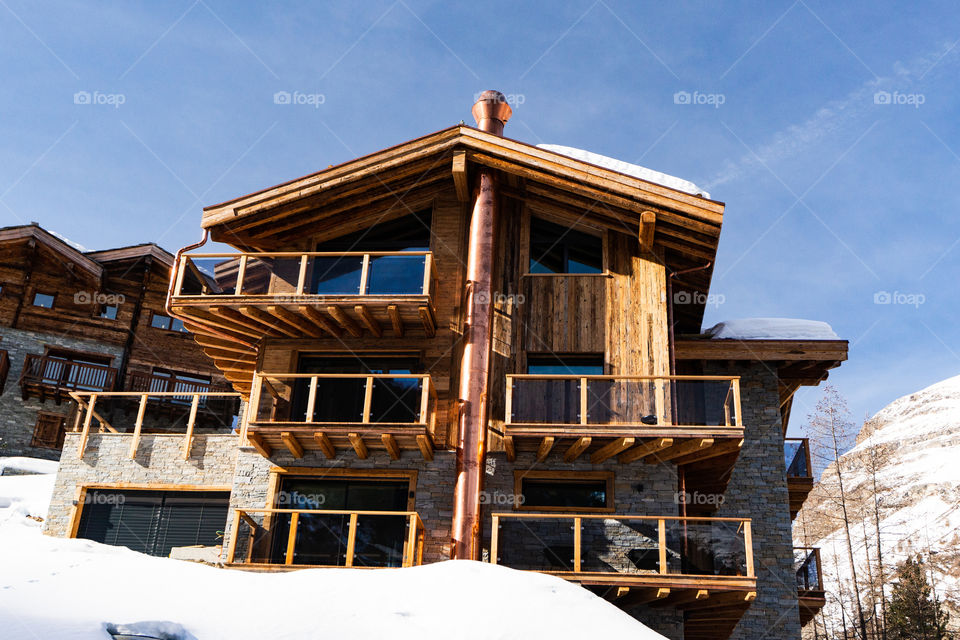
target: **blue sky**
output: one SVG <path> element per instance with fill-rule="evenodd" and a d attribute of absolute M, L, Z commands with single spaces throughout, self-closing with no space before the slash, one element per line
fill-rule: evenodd
<path fill-rule="evenodd" d="M 695 181 L 728 206 L 712 290 L 720 304 L 710 307 L 705 324 L 749 315 L 824 319 L 851 342 L 850 360 L 831 375 L 858 419 L 898 397 L 960 372 L 957 281 L 960 252 L 960 91 L 960 14 L 954 2 L 747 2 L 517 2 L 457 3 L 408 0 L 330 3 L 231 3 L 215 0 L 156 2 L 32 2 L 0 0 L 0 226 L 36 221 L 93 250 L 154 240 L 171 250 L 199 239 L 200 208 L 464 121 L 477 92 L 496 87 L 514 100 L 514 115 L 504 133 L 519 140 L 581 147 Z M 797 431 L 819 394 L 805 389 L 794 406 L 792 430 Z M 274 104 L 277 91 L 298 92 L 301 104 Z"/>

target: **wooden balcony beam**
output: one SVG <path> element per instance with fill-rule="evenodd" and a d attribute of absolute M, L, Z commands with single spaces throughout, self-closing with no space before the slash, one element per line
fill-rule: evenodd
<path fill-rule="evenodd" d="M 282 306 L 268 306 L 267 311 L 289 325 L 294 327 L 305 335 L 311 337 L 324 337 L 324 332 L 322 329 L 305 317 Z"/>
<path fill-rule="evenodd" d="M 516 460 L 516 455 L 515 444 L 513 436 L 504 436 L 502 439 L 503 445 L 507 460 L 512 462 Z"/>
<path fill-rule="evenodd" d="M 400 460 L 400 449 L 395 437 L 391 434 L 383 433 L 385 434 L 381 434 L 381 440 L 392 460 Z"/>
<path fill-rule="evenodd" d="M 425 434 L 420 434 L 416 436 L 417 444 L 425 461 L 432 461 L 434 456 L 434 446 L 429 436 Z"/>
<path fill-rule="evenodd" d="M 714 441 L 712 438 L 699 438 L 679 443 L 653 454 L 647 456 L 643 461 L 649 464 L 655 464 L 661 462 L 667 462 L 672 460 L 689 454 L 698 452 L 711 446 Z"/>
<path fill-rule="evenodd" d="M 669 447 L 673 445 L 673 438 L 658 438 L 646 442 L 635 447 L 619 455 L 618 460 L 621 463 L 629 463 L 645 457 L 651 454 Z"/>
<path fill-rule="evenodd" d="M 360 434 L 356 433 L 349 433 L 348 438 L 358 458 L 362 460 L 367 459 L 369 455 L 369 451 Z"/>
<path fill-rule="evenodd" d="M 342 330 L 338 327 L 325 315 L 318 309 L 312 306 L 305 305 L 299 307 L 299 311 L 302 313 L 312 322 L 334 337 L 339 338 L 342 334 Z"/>
<path fill-rule="evenodd" d="M 436 334 L 436 321 L 433 313 L 430 307 L 426 306 L 419 306 L 418 312 L 426 334 L 427 336 L 433 338 Z"/>
<path fill-rule="evenodd" d="M 303 446 L 291 432 L 281 432 L 281 440 L 293 456 L 294 458 L 299 459 L 303 458 L 304 454 Z"/>
<path fill-rule="evenodd" d="M 388 305 L 387 310 L 391 323 L 393 332 L 396 337 L 403 337 L 404 333 L 404 327 L 398 306 L 394 304 L 395 305 Z"/>
<path fill-rule="evenodd" d="M 642 588 L 631 591 L 625 596 L 616 601 L 617 606 L 622 608 L 645 604 L 658 600 L 666 599 L 672 591 L 668 588 L 654 588 Z"/>
<path fill-rule="evenodd" d="M 698 452 L 675 459 L 674 463 L 678 465 L 682 465 L 694 463 L 735 452 L 739 452 L 741 450 L 744 440 L 740 438 L 736 439 L 720 440 L 708 448 Z"/>
<path fill-rule="evenodd" d="M 594 464 L 599 464 L 633 446 L 635 439 L 631 437 L 623 437 L 614 440 L 592 454 L 589 461 Z"/>
<path fill-rule="evenodd" d="M 251 446 L 252 446 L 265 458 L 269 458 L 272 454 L 272 449 L 269 444 L 265 441 L 261 435 L 257 434 L 248 434 L 247 438 Z"/>
<path fill-rule="evenodd" d="M 358 338 L 362 336 L 363 332 L 361 327 L 341 308 L 335 305 L 327 306 L 327 312 L 338 322 L 340 326 L 353 336 Z"/>
<path fill-rule="evenodd" d="M 324 432 L 318 432 L 313 436 L 319 449 L 322 451 L 326 458 L 332 460 L 336 458 L 336 449 L 329 437 Z"/>
<path fill-rule="evenodd" d="M 539 446 L 537 451 L 536 458 L 538 462 L 543 462 L 548 456 L 554 445 L 555 439 L 554 437 L 548 436 L 549 437 L 544 437 Z"/>
<path fill-rule="evenodd" d="M 236 325 L 242 326 L 254 331 L 256 336 L 281 336 L 282 334 L 271 327 L 256 320 L 240 313 L 236 310 L 231 308 L 218 306 L 209 308 L 211 313 L 216 316 L 220 316 L 228 320 Z"/>
<path fill-rule="evenodd" d="M 379 339 L 383 334 L 383 330 L 379 322 L 373 316 L 366 305 L 356 305 L 354 308 L 355 313 L 359 316 L 361 322 L 368 331 Z"/>
<path fill-rule="evenodd" d="M 592 437 L 585 436 L 577 439 L 567 450 L 564 454 L 564 462 L 573 462 L 589 447 L 592 441 Z"/>
<path fill-rule="evenodd" d="M 266 325 L 288 337 L 300 337 L 300 333 L 287 325 L 279 319 L 272 315 L 256 307 L 244 306 L 238 309 L 242 314 L 247 316 Z"/>

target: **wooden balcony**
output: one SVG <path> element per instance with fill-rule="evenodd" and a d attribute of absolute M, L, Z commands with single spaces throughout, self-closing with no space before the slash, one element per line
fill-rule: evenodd
<path fill-rule="evenodd" d="M 822 572 L 819 548 L 805 547 L 794 548 L 794 563 L 796 574 L 801 625 L 805 625 L 812 620 L 815 616 L 825 605 L 825 592 L 822 581 Z"/>
<path fill-rule="evenodd" d="M 508 458 L 513 459 L 518 450 L 535 451 L 537 460 L 542 462 L 556 450 L 567 463 L 587 454 L 592 463 L 601 463 L 615 456 L 622 464 L 639 460 L 669 462 L 679 465 L 697 463 L 717 457 L 733 455 L 734 460 L 743 440 L 738 377 L 672 376 L 667 377 L 592 375 L 508 375 L 503 436 Z"/>
<path fill-rule="evenodd" d="M 416 566 L 422 564 L 424 533 L 424 525 L 416 511 L 376 511 L 301 509 L 239 509 L 234 512 L 232 532 L 226 555 L 226 565 L 243 569 L 276 570 L 314 567 L 389 568 Z"/>
<path fill-rule="evenodd" d="M 726 636 L 756 596 L 751 527 L 750 519 L 716 518 L 690 518 L 602 514 L 504 512 L 492 514 L 490 561 L 517 569 L 549 573 L 594 589 L 621 607 L 643 604 L 656 608 L 672 608 L 686 611 L 685 638 L 721 638 Z M 729 629 L 718 629 L 718 620 L 730 620 Z"/>
<path fill-rule="evenodd" d="M 72 431 L 82 434 L 78 442 L 77 457 L 83 459 L 91 432 L 130 439 L 129 458 L 135 460 L 142 434 L 183 437 L 183 459 L 189 459 L 194 439 L 199 435 L 239 433 L 245 418 L 239 414 L 240 394 L 232 392 L 107 392 L 103 393 L 72 391 L 68 394 L 77 404 L 78 409 L 74 414 Z"/>
<path fill-rule="evenodd" d="M 437 409 L 436 388 L 429 374 L 286 374 L 258 373 L 254 380 L 249 421 L 245 435 L 248 442 L 266 457 L 270 457 L 275 449 L 284 448 L 299 460 L 307 450 L 319 450 L 329 459 L 334 459 L 343 451 L 353 451 L 359 459 L 366 459 L 371 449 L 386 450 L 393 461 L 400 459 L 402 449 L 418 451 L 428 461 L 433 459 Z"/>
<path fill-rule="evenodd" d="M 814 479 L 812 473 L 812 464 L 808 438 L 784 438 L 784 445 L 786 474 L 789 497 L 789 507 L 791 519 L 794 519 L 814 486 Z"/>
<path fill-rule="evenodd" d="M 182 256 L 176 267 L 171 305 L 174 311 L 188 322 L 188 328 L 197 333 L 212 329 L 211 336 L 235 336 L 239 342 L 254 342 L 264 337 L 354 337 L 391 335 L 401 337 L 412 331 L 423 331 L 428 337 L 436 333 L 435 299 L 437 278 L 432 252 L 350 252 L 189 254 Z"/>
<path fill-rule="evenodd" d="M 59 402 L 70 397 L 71 391 L 108 391 L 114 388 L 118 369 L 105 365 L 75 361 L 70 359 L 32 354 L 27 354 L 19 382 L 23 399 L 33 396 L 41 399 L 52 398 Z"/>

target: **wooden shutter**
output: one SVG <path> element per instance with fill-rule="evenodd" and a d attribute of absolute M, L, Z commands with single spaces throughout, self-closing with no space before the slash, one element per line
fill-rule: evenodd
<path fill-rule="evenodd" d="M 62 447 L 65 431 L 65 415 L 53 413 L 41 412 L 38 414 L 32 439 L 31 446 L 36 447 L 51 448 L 58 449 Z"/>

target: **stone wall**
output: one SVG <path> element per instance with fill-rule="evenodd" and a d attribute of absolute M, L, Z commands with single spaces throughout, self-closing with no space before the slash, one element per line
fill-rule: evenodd
<path fill-rule="evenodd" d="M 67 416 L 75 404 L 71 401 L 65 401 L 59 404 L 53 399 L 42 401 L 33 397 L 23 400 L 18 382 L 22 372 L 27 354 L 43 355 L 45 345 L 80 351 L 109 355 L 113 357 L 112 366 L 118 367 L 123 347 L 95 342 L 77 337 L 47 334 L 4 327 L 0 329 L 0 348 L 8 352 L 10 367 L 3 393 L 0 397 L 0 456 L 27 456 L 55 460 L 60 457 L 60 450 L 30 446 L 39 411 L 57 413 Z"/>
<path fill-rule="evenodd" d="M 741 401 L 745 430 L 745 440 L 725 493 L 725 500 L 716 515 L 720 517 L 748 517 L 752 519 L 754 561 L 757 578 L 757 597 L 742 618 L 731 636 L 733 640 L 777 639 L 796 640 L 800 637 L 799 611 L 792 550 L 793 545 L 786 481 L 777 374 L 763 363 L 738 366 L 737 370 L 722 368 L 703 372 L 709 374 L 741 376 Z"/>
<path fill-rule="evenodd" d="M 232 435 L 198 435 L 194 437 L 189 459 L 183 460 L 184 435 L 142 435 L 135 460 L 129 458 L 132 436 L 123 434 L 90 434 L 83 459 L 77 458 L 80 434 L 67 433 L 44 531 L 47 535 L 64 537 L 68 535 L 79 487 L 95 484 L 126 484 L 135 489 L 137 485 L 195 485 L 228 487 L 233 484 L 239 439 Z"/>
<path fill-rule="evenodd" d="M 296 467 L 316 469 L 344 469 L 358 470 L 371 469 L 417 470 L 415 509 L 423 522 L 425 531 L 424 539 L 423 560 L 425 564 L 444 560 L 449 557 L 456 466 L 455 455 L 447 451 L 437 451 L 432 462 L 425 461 L 418 452 L 402 451 L 400 460 L 392 461 L 384 451 L 370 451 L 368 459 L 360 460 L 351 452 L 344 451 L 335 460 L 328 460 L 320 451 L 305 451 L 303 459 L 295 459 L 289 452 L 278 450 L 268 460 L 251 448 L 241 448 L 238 456 L 231 500 L 231 510 L 239 508 L 267 508 L 275 506 L 267 503 L 271 471 L 275 467 Z M 226 536 L 228 541 L 233 533 L 231 520 Z"/>

